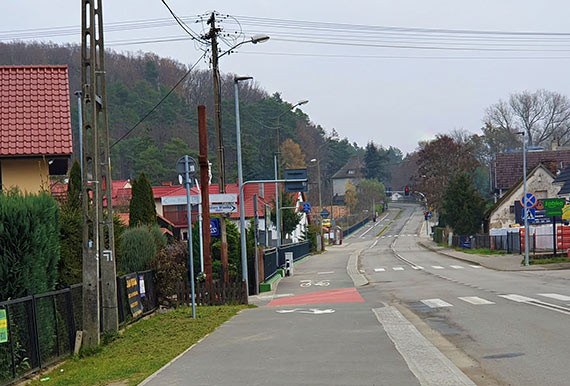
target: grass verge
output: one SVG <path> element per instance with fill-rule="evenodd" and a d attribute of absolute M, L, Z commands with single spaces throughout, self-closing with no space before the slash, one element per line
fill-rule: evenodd
<path fill-rule="evenodd" d="M 170 361 L 200 339 L 217 328 L 247 306 L 237 305 L 234 306 L 196 307 L 196 319 L 191 319 L 191 307 L 184 307 L 140 321 L 128 328 L 109 343 L 96 349 L 92 355 L 83 357 L 74 357 L 68 360 L 61 366 L 47 373 L 42 374 L 40 378 L 49 378 L 49 382 L 33 381 L 31 385 L 105 385 L 115 381 L 127 385 L 136 385 Z"/>
<path fill-rule="evenodd" d="M 550 264 L 559 263 L 566 263 L 570 262 L 570 259 L 567 257 L 549 257 L 551 258 L 546 258 L 538 259 L 530 258 L 529 260 L 529 264 L 532 265 Z M 524 264 L 524 257 L 521 262 L 521 264 Z"/>
<path fill-rule="evenodd" d="M 437 245 L 444 248 L 453 249 L 457 251 L 458 251 L 469 254 L 486 255 L 504 255 L 505 253 L 504 251 L 492 250 L 484 248 L 472 249 L 468 249 L 457 247 L 450 247 L 445 243 L 440 243 L 437 243 Z"/>

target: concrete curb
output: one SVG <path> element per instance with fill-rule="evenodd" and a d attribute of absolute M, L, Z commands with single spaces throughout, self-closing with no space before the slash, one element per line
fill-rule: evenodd
<path fill-rule="evenodd" d="M 554 265 L 554 262 L 551 266 L 541 265 L 532 265 L 528 268 L 523 266 L 515 268 L 509 269 L 503 269 L 486 264 L 473 260 L 457 256 L 452 255 L 444 252 L 444 249 L 437 249 L 418 241 L 417 244 L 421 247 L 441 255 L 461 261 L 476 265 L 479 265 L 492 270 L 503 272 L 524 272 L 543 271 L 547 271 L 566 270 L 570 269 L 570 263 L 560 263 L 560 265 Z"/>
<path fill-rule="evenodd" d="M 368 284 L 369 282 L 364 275 L 359 272 L 358 267 L 358 261 L 361 253 L 364 249 L 360 249 L 350 255 L 347 265 L 347 273 L 351 278 L 355 286 L 356 287 L 360 287 Z"/>

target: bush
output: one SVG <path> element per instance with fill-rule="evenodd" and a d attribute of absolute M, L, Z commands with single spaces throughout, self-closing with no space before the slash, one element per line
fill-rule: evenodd
<path fill-rule="evenodd" d="M 159 303 L 166 305 L 170 305 L 170 299 L 176 292 L 176 287 L 178 283 L 184 280 L 188 277 L 188 267 L 187 269 L 188 253 L 187 245 L 185 242 L 175 241 L 160 251 L 150 264 L 151 268 L 155 271 L 155 279 Z"/>
<path fill-rule="evenodd" d="M 157 243 L 152 233 L 146 225 L 133 228 L 129 228 L 124 231 L 120 239 L 122 255 L 117 261 L 117 269 L 118 273 L 123 274 L 144 270 L 148 268 L 149 262 L 157 255 Z"/>
<path fill-rule="evenodd" d="M 60 250 L 59 241 L 59 224 L 57 203 L 46 193 L 41 193 L 37 195 L 22 195 L 15 191 L 0 194 L 0 300 L 22 297 L 27 293 L 32 294 L 47 292 L 55 288 Z"/>
<path fill-rule="evenodd" d="M 307 229 L 303 232 L 303 240 L 308 241 L 309 241 L 310 251 L 311 252 L 316 252 L 317 250 L 317 238 L 320 237 L 320 226 L 315 224 L 310 224 Z"/>
<path fill-rule="evenodd" d="M 443 234 L 444 228 L 442 227 L 435 227 L 434 230 L 433 236 L 433 240 L 437 243 L 441 243 L 443 240 Z"/>

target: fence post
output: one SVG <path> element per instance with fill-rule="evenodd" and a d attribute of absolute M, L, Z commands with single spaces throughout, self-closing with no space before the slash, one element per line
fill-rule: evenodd
<path fill-rule="evenodd" d="M 59 343 L 59 339 L 57 315 L 56 300 L 56 295 L 52 296 L 52 304 L 54 319 L 55 328 L 56 352 L 57 357 L 61 356 L 60 355 L 60 351 L 59 348 L 60 344 Z"/>
<path fill-rule="evenodd" d="M 69 343 L 72 352 L 75 342 L 76 328 L 75 324 L 74 315 L 73 305 L 71 293 L 71 287 L 68 287 L 65 294 L 67 314 L 68 315 L 67 319 L 68 335 Z"/>
<path fill-rule="evenodd" d="M 10 341 L 11 365 L 12 363 L 12 378 L 16 378 L 16 371 L 14 353 L 14 345 L 11 328 L 10 323 L 10 315 L 9 311 L 8 306 L 5 307 L 6 313 L 6 317 L 7 327 L 8 337 Z"/>
<path fill-rule="evenodd" d="M 33 350 L 32 360 L 33 364 L 33 356 L 35 356 L 37 363 L 37 367 L 41 368 L 41 358 L 39 344 L 37 325 L 36 303 L 34 294 L 31 297 L 31 312 L 29 315 L 29 321 L 30 321 L 29 325 L 31 329 L 32 334 L 31 339 L 33 346 Z M 32 363 L 32 368 L 34 367 Z"/>

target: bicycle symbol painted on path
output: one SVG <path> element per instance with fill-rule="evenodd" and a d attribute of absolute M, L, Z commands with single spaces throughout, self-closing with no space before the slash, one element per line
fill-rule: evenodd
<path fill-rule="evenodd" d="M 306 280 L 301 280 L 300 283 L 300 287 L 307 288 L 312 286 L 312 285 L 316 286 L 327 287 L 330 285 L 330 280 L 322 280 L 318 281 Z"/>

